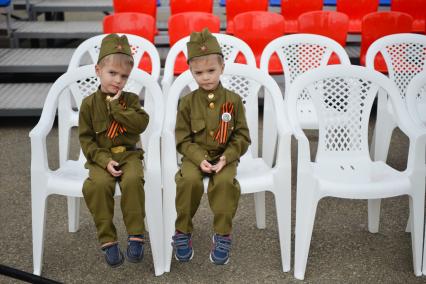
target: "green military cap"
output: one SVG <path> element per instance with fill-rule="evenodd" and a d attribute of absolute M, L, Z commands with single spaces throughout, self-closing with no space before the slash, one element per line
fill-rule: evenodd
<path fill-rule="evenodd" d="M 219 54 L 223 56 L 220 45 L 217 40 L 210 32 L 206 27 L 202 32 L 195 32 L 191 33 L 189 42 L 187 42 L 188 58 L 188 62 L 195 57 L 197 57 L 212 54 Z"/>
<path fill-rule="evenodd" d="M 112 54 L 119 53 L 125 54 L 131 57 L 132 57 L 131 49 L 128 41 L 127 36 L 123 35 L 124 36 L 120 36 L 116 34 L 109 34 L 103 38 L 101 45 L 98 60 L 98 64 L 101 60 L 101 59 L 108 55 Z"/>

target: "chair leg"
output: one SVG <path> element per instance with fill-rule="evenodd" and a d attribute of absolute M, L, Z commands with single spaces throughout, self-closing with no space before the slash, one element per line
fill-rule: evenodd
<path fill-rule="evenodd" d="M 290 271 L 291 257 L 291 197 L 290 186 L 288 190 L 282 191 L 277 190 L 275 193 L 275 201 L 279 233 L 280 247 L 281 252 L 282 268 L 284 272 Z"/>
<path fill-rule="evenodd" d="M 266 227 L 265 207 L 265 192 L 257 192 L 259 193 L 254 193 L 254 201 L 255 207 L 256 221 L 258 229 L 265 229 Z"/>
<path fill-rule="evenodd" d="M 368 228 L 371 233 L 376 233 L 379 231 L 380 213 L 381 199 L 369 199 L 368 202 Z"/>
<path fill-rule="evenodd" d="M 69 232 L 77 232 L 79 229 L 80 202 L 80 198 L 78 197 L 67 197 L 68 211 L 68 222 Z"/>
<path fill-rule="evenodd" d="M 410 204 L 411 224 L 411 228 L 412 230 L 411 234 L 412 244 L 413 262 L 414 272 L 416 276 L 422 276 L 422 255 L 423 241 L 424 219 L 424 192 L 423 195 L 410 196 L 409 200 Z"/>
<path fill-rule="evenodd" d="M 295 260 L 294 275 L 296 279 L 303 280 L 304 278 L 312 233 L 313 229 L 318 199 L 313 192 L 303 192 L 303 189 L 299 190 L 300 187 L 298 187 L 297 199 L 296 216 L 295 241 Z"/>
<path fill-rule="evenodd" d="M 177 215 L 175 207 L 175 203 L 176 191 L 171 189 L 175 189 L 176 187 L 175 182 L 174 184 L 174 179 L 169 179 L 173 181 L 167 185 L 164 181 L 163 190 L 164 188 L 163 199 L 163 207 L 164 237 L 164 244 L 165 264 L 164 266 L 165 272 L 170 272 L 171 261 L 173 252 L 172 241 L 172 237 L 175 231 L 175 222 Z"/>
<path fill-rule="evenodd" d="M 33 245 L 33 270 L 35 275 L 41 275 L 43 260 L 44 238 L 44 234 L 46 214 L 46 195 L 38 193 L 32 193 L 32 223 Z"/>
<path fill-rule="evenodd" d="M 156 177 L 150 176 L 146 173 L 145 193 L 146 201 L 146 221 L 149 227 L 149 233 L 151 249 L 153 257 L 154 268 L 156 277 L 164 273 L 164 262 L 163 239 L 164 235 L 163 232 L 163 228 L 161 225 L 163 220 L 162 207 L 162 197 L 161 184 L 160 182 L 156 182 L 161 180 L 161 177 Z"/>

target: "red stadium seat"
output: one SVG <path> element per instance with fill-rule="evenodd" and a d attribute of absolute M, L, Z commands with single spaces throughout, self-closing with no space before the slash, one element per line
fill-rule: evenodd
<path fill-rule="evenodd" d="M 349 33 L 361 33 L 362 18 L 366 15 L 373 12 L 377 12 L 379 4 L 379 0 L 359 0 L 355 1 L 351 0 L 337 0 L 336 11 L 344 13 L 349 16 Z"/>
<path fill-rule="evenodd" d="M 170 46 L 172 46 L 179 40 L 184 37 L 188 36 L 191 32 L 195 31 L 200 32 L 206 27 L 213 33 L 219 33 L 220 29 L 220 18 L 210 13 L 198 12 L 186 12 L 173 15 L 169 18 L 168 26 L 168 30 L 170 42 Z M 181 54 L 176 58 L 174 71 L 175 75 L 181 74 L 189 68 L 186 62 L 186 58 L 183 53 L 179 53 Z"/>
<path fill-rule="evenodd" d="M 288 35 L 288 33 L 298 33 L 298 17 L 302 14 L 306 12 L 321 10 L 323 9 L 323 0 L 281 0 L 281 13 L 284 18 L 285 22 L 285 31 Z"/>
<path fill-rule="evenodd" d="M 127 12 L 123 13 L 118 13 L 111 15 L 105 16 L 103 20 L 103 33 L 122 33 L 133 34 L 144 38 L 154 43 L 154 38 L 156 31 L 155 23 L 155 19 L 151 16 L 146 14 L 138 13 L 130 13 Z M 146 72 L 151 73 L 152 68 L 152 64 L 148 54 L 145 53 L 142 58 L 138 67 Z"/>
<path fill-rule="evenodd" d="M 227 0 L 226 5 L 226 10 L 227 24 L 226 31 L 229 35 L 234 33 L 234 18 L 237 14 L 245 12 L 254 11 L 268 11 L 268 0 Z"/>
<path fill-rule="evenodd" d="M 346 44 L 349 22 L 349 18 L 346 14 L 334 11 L 313 11 L 311 12 L 304 13 L 298 17 L 298 27 L 299 33 L 305 33 L 316 34 L 328 37 L 336 41 L 344 47 Z M 329 64 L 339 64 L 340 62 L 336 54 L 333 53 L 329 61 Z"/>
<path fill-rule="evenodd" d="M 425 21 L 426 23 L 426 0 L 391 0 L 391 11 L 395 11 L 407 13 L 413 17 L 413 21 L 412 32 L 419 32 L 423 33 L 426 32 Z"/>
<path fill-rule="evenodd" d="M 284 18 L 280 15 L 275 13 L 262 11 L 254 11 L 250 12 L 247 12 L 236 15 L 234 19 L 234 35 L 247 43 L 250 46 L 255 56 L 258 68 L 260 64 L 260 58 L 264 48 L 268 43 L 274 39 L 284 35 Z M 271 58 L 269 65 L 269 74 L 282 74 L 282 66 L 278 57 L 275 53 Z M 237 58 L 236 62 L 242 63 L 242 59 L 238 57 Z"/>
<path fill-rule="evenodd" d="M 384 11 L 386 12 L 377 12 L 366 15 L 363 19 L 362 24 L 361 42 L 360 61 L 361 65 L 365 65 L 365 55 L 370 45 L 376 40 L 387 35 L 399 33 L 410 33 L 412 29 L 413 18 L 409 14 L 400 12 Z M 378 54 L 375 59 L 375 70 L 382 72 L 387 72 L 386 63 L 385 65 L 384 59 L 381 54 Z"/>
<path fill-rule="evenodd" d="M 154 18 L 156 24 L 157 1 L 155 0 L 145 0 L 141 1 L 129 0 L 113 0 L 113 5 L 114 13 L 133 12 L 138 13 L 142 13 L 150 15 Z M 156 34 L 158 33 L 157 28 L 155 28 L 156 32 Z"/>
<path fill-rule="evenodd" d="M 212 13 L 213 11 L 213 0 L 201 0 L 203 1 L 197 0 L 170 0 L 170 6 L 171 14 L 173 15 L 178 13 L 189 12 L 201 12 Z"/>

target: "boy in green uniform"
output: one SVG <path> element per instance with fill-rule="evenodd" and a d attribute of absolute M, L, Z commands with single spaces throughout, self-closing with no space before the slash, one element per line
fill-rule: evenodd
<path fill-rule="evenodd" d="M 202 32 L 193 32 L 187 45 L 188 51 L 188 62 L 192 75 L 200 87 L 181 99 L 179 105 L 175 129 L 177 150 L 183 156 L 181 168 L 177 173 L 175 178 L 177 187 L 176 202 L 177 218 L 175 224 L 176 232 L 173 238 L 176 259 L 184 262 L 192 259 L 194 252 L 192 246 L 191 234 L 193 230 L 192 219 L 198 208 L 204 191 L 203 178 L 209 175 L 208 194 L 209 203 L 214 215 L 214 226 L 213 244 L 209 259 L 216 264 L 228 264 L 231 241 L 232 220 L 236 212 L 240 195 L 240 190 L 238 182 L 235 178 L 239 159 L 247 150 L 251 142 L 245 116 L 245 110 L 240 96 L 222 86 L 220 82 L 220 77 L 224 69 L 224 64 L 222 52 L 217 40 L 206 28 Z"/>
<path fill-rule="evenodd" d="M 144 220 L 145 214 L 144 181 L 142 164 L 143 154 L 142 149 L 136 149 L 136 144 L 140 139 L 140 135 L 146 128 L 150 117 L 142 108 L 139 101 L 139 97 L 135 94 L 122 91 L 126 83 L 134 63 L 127 37 L 110 34 L 103 39 L 96 68 L 96 73 L 100 81 L 100 86 L 97 91 L 84 99 L 80 107 L 79 122 L 79 138 L 82 149 L 87 161 L 86 166 L 89 170 L 89 176 L 83 184 L 83 194 L 87 205 L 94 219 L 101 248 L 105 254 L 105 260 L 110 266 L 115 267 L 123 263 L 124 257 L 118 246 L 116 229 L 113 223 L 115 184 L 119 182 L 121 193 L 121 208 L 125 225 L 128 233 L 128 245 L 126 253 L 127 259 L 132 262 L 142 261 L 144 249 Z"/>

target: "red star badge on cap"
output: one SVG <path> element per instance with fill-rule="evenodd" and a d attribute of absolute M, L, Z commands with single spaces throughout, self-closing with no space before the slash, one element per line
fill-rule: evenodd
<path fill-rule="evenodd" d="M 122 50 L 122 46 L 121 45 L 117 45 L 116 47 L 118 50 Z"/>
<path fill-rule="evenodd" d="M 207 47 L 204 45 L 203 44 L 200 48 L 202 52 L 203 50 L 203 52 L 207 51 Z"/>

